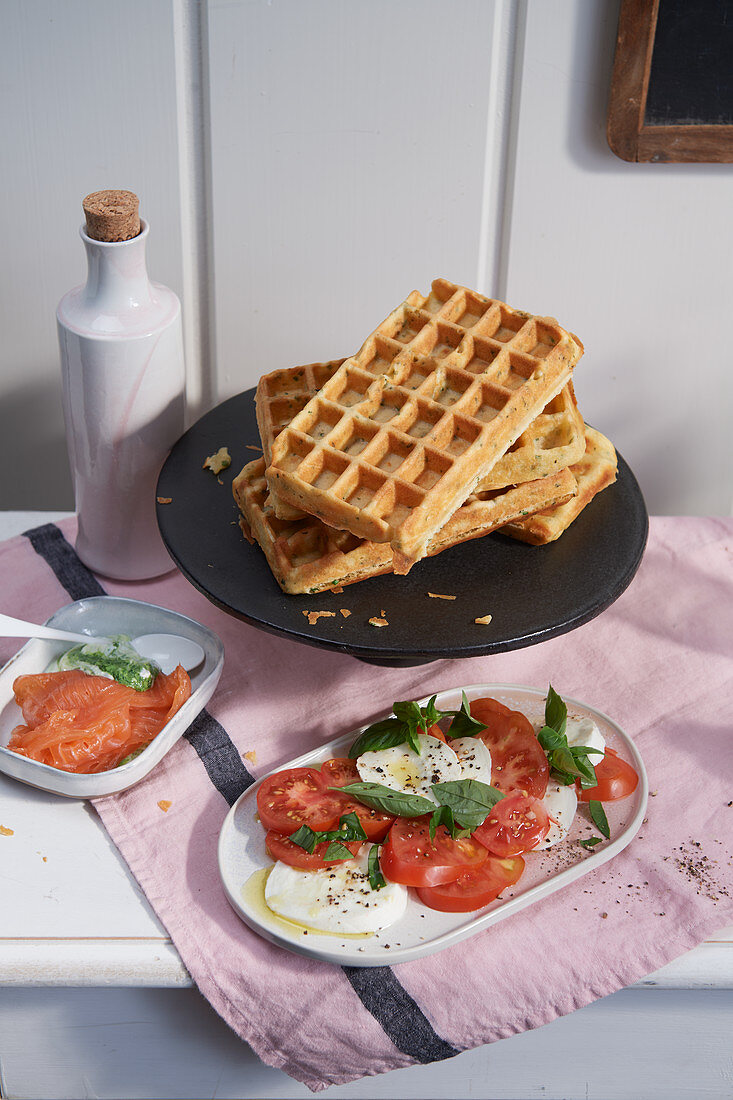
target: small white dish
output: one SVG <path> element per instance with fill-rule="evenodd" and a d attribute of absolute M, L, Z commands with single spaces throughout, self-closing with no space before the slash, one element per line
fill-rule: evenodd
<path fill-rule="evenodd" d="M 249 787 L 229 811 L 220 834 L 218 852 L 219 869 L 227 898 L 244 923 L 272 943 L 304 956 L 347 966 L 391 965 L 420 958 L 452 945 L 491 926 L 569 884 L 617 855 L 629 844 L 644 819 L 648 795 L 648 783 L 644 765 L 634 743 L 612 719 L 592 707 L 563 695 L 570 715 L 594 719 L 606 741 L 634 766 L 640 778 L 636 790 L 626 799 L 604 804 L 611 830 L 611 840 L 589 852 L 576 843 L 579 838 L 589 835 L 587 809 L 580 807 L 566 841 L 546 851 L 525 854 L 525 869 L 519 882 L 489 906 L 473 913 L 441 913 L 425 907 L 411 889 L 406 914 L 399 922 L 372 936 L 352 938 L 303 930 L 283 922 L 265 906 L 263 898 L 251 887 L 257 880 L 251 877 L 273 863 L 265 849 L 265 831 L 257 819 L 256 797 L 261 780 Z M 437 694 L 436 707 L 446 710 L 460 708 L 462 690 L 470 700 L 490 695 L 533 720 L 542 722 L 546 692 L 535 688 L 504 684 L 482 684 L 447 690 Z M 281 766 L 285 767 L 318 766 L 330 757 L 346 755 L 360 728 Z"/>
<path fill-rule="evenodd" d="M 224 657 L 223 644 L 217 635 L 206 627 L 183 615 L 145 602 L 124 598 L 100 596 L 77 601 L 59 609 L 45 625 L 71 631 L 96 635 L 125 634 L 132 637 L 148 633 L 172 633 L 190 639 L 202 647 L 205 659 L 191 674 L 192 695 L 141 754 L 128 763 L 104 772 L 80 774 L 63 771 L 12 752 L 7 747 L 12 729 L 24 720 L 15 702 L 12 685 L 18 675 L 41 673 L 61 654 L 70 647 L 69 643 L 38 639 L 30 640 L 0 671 L 0 771 L 31 786 L 59 795 L 80 798 L 96 798 L 125 790 L 146 776 L 178 740 L 209 701 L 220 678 Z"/>

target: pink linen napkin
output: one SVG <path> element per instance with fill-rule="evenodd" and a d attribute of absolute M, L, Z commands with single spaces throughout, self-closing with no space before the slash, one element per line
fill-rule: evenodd
<path fill-rule="evenodd" d="M 574 632 L 521 651 L 409 669 L 378 669 L 344 656 L 299 645 L 256 630 L 214 608 L 177 573 L 146 584 L 100 583 L 81 566 L 73 551 L 74 523 L 48 526 L 0 545 L 2 611 L 42 621 L 65 602 L 103 590 L 164 605 L 204 622 L 222 636 L 227 654 L 221 682 L 205 713 L 151 775 L 131 791 L 95 803 L 101 818 L 167 930 L 197 986 L 223 1018 L 262 1058 L 315 1090 L 416 1063 L 427 1063 L 546 1023 L 645 976 L 733 920 L 733 660 L 733 520 L 694 518 L 653 518 L 646 555 L 633 584 L 611 608 Z M 648 770 L 651 793 L 646 821 L 629 847 L 607 865 L 483 933 L 425 959 L 393 967 L 343 968 L 301 958 L 267 943 L 241 923 L 225 899 L 217 871 L 216 839 L 230 805 L 252 779 L 388 709 L 391 703 L 472 682 L 515 682 L 545 689 L 550 681 L 561 694 L 577 698 L 614 717 L 638 745 Z M 2 641 L 0 655 L 9 657 L 18 643 Z M 165 814 L 159 800 L 173 803 Z"/>

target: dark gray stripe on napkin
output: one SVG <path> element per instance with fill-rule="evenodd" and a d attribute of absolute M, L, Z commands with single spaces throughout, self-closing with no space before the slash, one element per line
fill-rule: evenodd
<path fill-rule="evenodd" d="M 184 735 L 197 753 L 214 785 L 231 807 L 243 793 L 255 780 L 247 770 L 236 747 L 222 726 L 205 709 L 197 717 Z"/>
<path fill-rule="evenodd" d="M 397 1049 L 422 1064 L 446 1059 L 461 1053 L 437 1034 L 414 1000 L 401 985 L 390 968 L 386 967 L 342 967 L 343 971 L 364 1006 L 378 1022 Z"/>
<path fill-rule="evenodd" d="M 31 543 L 34 549 L 46 562 L 52 570 L 60 584 L 65 588 L 72 601 L 107 594 L 94 575 L 81 561 L 73 548 L 56 525 L 50 523 L 25 531 L 24 535 Z"/>

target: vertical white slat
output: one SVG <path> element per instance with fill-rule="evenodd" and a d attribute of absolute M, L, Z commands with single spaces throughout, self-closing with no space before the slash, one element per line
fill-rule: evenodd
<path fill-rule="evenodd" d="M 478 271 L 476 287 L 488 295 L 502 299 L 506 298 L 506 278 L 510 236 L 512 196 L 518 117 L 518 104 L 526 4 L 521 0 L 496 0 L 491 55 L 489 65 L 490 77 L 487 106 L 487 126 L 484 169 L 484 186 L 479 243 Z"/>
<path fill-rule="evenodd" d="M 210 88 L 207 0 L 172 0 L 175 52 L 179 174 L 181 217 L 184 340 L 187 374 L 187 415 L 190 423 L 213 404 L 215 363 L 215 308 L 212 215 Z"/>

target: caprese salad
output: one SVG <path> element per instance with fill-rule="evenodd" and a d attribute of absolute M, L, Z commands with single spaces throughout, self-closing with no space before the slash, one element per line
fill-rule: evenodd
<path fill-rule="evenodd" d="M 257 793 L 257 811 L 266 833 L 265 846 L 274 863 L 265 883 L 265 903 L 274 914 L 315 931 L 349 935 L 376 932 L 400 920 L 407 906 L 410 887 L 430 910 L 468 913 L 485 907 L 521 878 L 527 853 L 547 849 L 567 838 L 579 801 L 587 803 L 592 822 L 599 835 L 576 841 L 589 850 L 611 836 L 603 802 L 630 796 L 639 782 L 636 771 L 608 746 L 593 719 L 568 717 L 566 705 L 550 685 L 545 704 L 544 722 L 535 727 L 525 715 L 492 698 L 468 700 L 464 692 L 460 711 L 439 711 L 433 697 L 424 708 L 413 702 L 396 702 L 391 716 L 367 728 L 352 745 L 347 757 L 329 759 L 319 767 L 286 768 L 263 779 Z"/>

